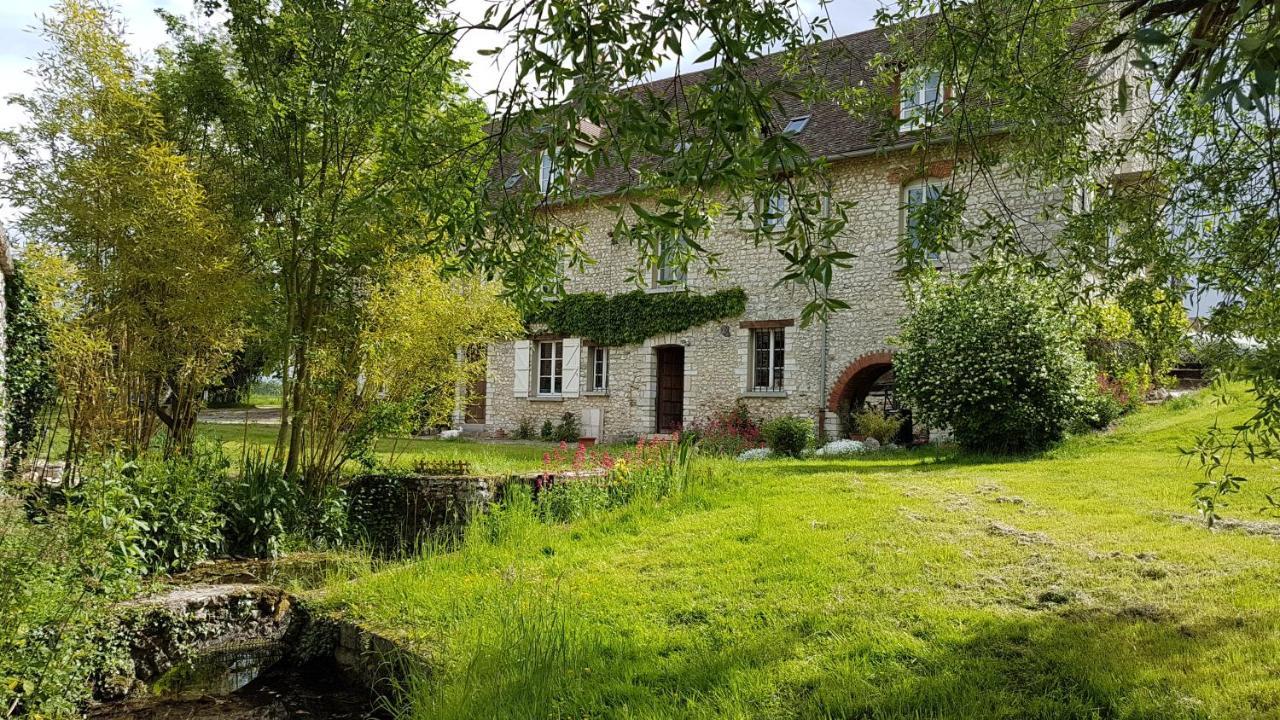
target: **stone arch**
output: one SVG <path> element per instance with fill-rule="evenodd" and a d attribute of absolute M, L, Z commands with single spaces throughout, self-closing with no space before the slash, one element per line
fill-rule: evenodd
<path fill-rule="evenodd" d="M 848 397 L 860 395 L 864 396 L 874 382 L 887 370 L 892 368 L 893 353 L 886 349 L 862 355 L 847 366 L 832 386 L 827 402 L 828 411 L 838 412 L 841 401 Z"/>

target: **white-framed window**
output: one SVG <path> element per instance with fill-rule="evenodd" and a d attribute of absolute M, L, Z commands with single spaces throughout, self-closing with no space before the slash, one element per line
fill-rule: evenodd
<path fill-rule="evenodd" d="M 760 226 L 767 230 L 776 231 L 784 229 L 788 222 L 790 214 L 790 196 L 782 189 L 778 189 L 762 203 L 760 215 Z"/>
<path fill-rule="evenodd" d="M 539 189 L 544 194 L 549 193 L 561 183 L 564 175 L 563 167 L 557 158 L 549 151 L 544 150 L 541 157 L 539 173 Z"/>
<path fill-rule="evenodd" d="M 609 384 L 609 365 L 610 355 L 608 347 L 598 346 L 592 346 L 589 350 L 588 360 L 590 369 L 589 378 L 589 392 L 607 392 Z"/>
<path fill-rule="evenodd" d="M 752 381 L 752 390 L 756 392 L 779 392 L 784 389 L 785 343 L 785 327 L 754 329 L 751 334 L 752 351 L 751 355 L 752 361 L 751 373 Z"/>
<path fill-rule="evenodd" d="M 932 71 L 911 85 L 902 87 L 899 99 L 899 119 L 904 130 L 911 130 L 921 127 L 929 121 L 929 117 L 937 110 L 943 99 L 944 94 L 940 74 Z"/>
<path fill-rule="evenodd" d="M 914 249 L 920 246 L 920 211 L 924 206 L 939 199 L 945 187 L 945 183 L 939 180 L 931 179 L 920 179 L 904 185 L 902 203 L 902 229 Z M 939 258 L 938 253 L 930 251 L 929 258 L 935 260 Z"/>
<path fill-rule="evenodd" d="M 551 396 L 561 395 L 563 391 L 563 373 L 564 351 L 563 341 L 557 340 L 550 341 L 539 341 L 538 346 L 537 389 L 538 395 Z"/>
<path fill-rule="evenodd" d="M 811 115 L 801 115 L 790 119 L 784 128 L 782 134 L 785 136 L 793 136 L 797 135 L 803 131 L 807 125 L 810 119 Z"/>
<path fill-rule="evenodd" d="M 662 241 L 660 245 L 659 254 L 653 274 L 652 286 L 656 288 L 661 287 L 668 288 L 683 285 L 686 279 L 685 274 L 680 262 L 680 256 L 684 249 L 684 242 L 682 238 L 670 238 Z"/>

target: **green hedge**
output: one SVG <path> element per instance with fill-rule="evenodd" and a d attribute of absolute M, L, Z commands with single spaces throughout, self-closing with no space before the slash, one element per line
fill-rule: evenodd
<path fill-rule="evenodd" d="M 746 294 L 740 287 L 703 295 L 685 292 L 649 293 L 639 290 L 612 296 L 596 293 L 570 294 L 527 316 L 527 324 L 544 324 L 549 332 L 570 337 L 581 337 L 599 345 L 612 346 L 638 344 L 649 338 L 663 334 L 680 332 L 706 323 L 743 315 L 746 307 Z"/>

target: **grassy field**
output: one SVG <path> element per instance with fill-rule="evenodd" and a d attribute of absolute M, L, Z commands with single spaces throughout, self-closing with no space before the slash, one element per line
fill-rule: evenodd
<path fill-rule="evenodd" d="M 461 438 L 451 440 L 399 438 L 379 440 L 376 447 L 376 454 L 381 462 L 407 465 L 421 458 L 469 461 L 476 473 L 519 473 L 535 471 L 541 467 L 543 453 L 554 448 L 555 444 L 538 442 L 482 442 Z M 264 451 L 274 446 L 278 429 L 275 425 L 201 423 L 198 428 L 198 436 L 222 443 L 227 453 L 238 459 L 246 445 L 250 452 Z"/>
<path fill-rule="evenodd" d="M 1249 407 L 1219 408 L 1200 398 L 1140 413 L 1109 434 L 1078 438 L 1041 457 L 1010 462 L 903 452 L 853 461 L 703 462 L 704 478 L 687 494 L 658 506 L 630 508 L 571 525 L 545 525 L 519 506 L 499 513 L 457 550 L 328 588 L 326 603 L 409 644 L 429 659 L 432 673 L 413 688 L 416 717 L 823 718 L 1280 718 L 1280 545 L 1275 537 L 1207 529 L 1175 517 L 1187 515 L 1194 468 L 1185 467 L 1175 449 L 1215 417 L 1240 417 Z M 517 461 L 515 448 L 440 443 L 422 445 L 423 452 L 454 452 L 497 464 Z M 1254 480 L 1227 514 L 1258 522 L 1263 491 L 1280 482 L 1274 473 Z"/>

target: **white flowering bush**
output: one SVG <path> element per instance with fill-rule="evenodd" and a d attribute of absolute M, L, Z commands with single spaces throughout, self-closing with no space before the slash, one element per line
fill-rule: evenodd
<path fill-rule="evenodd" d="M 869 451 L 865 443 L 856 440 L 846 439 L 832 441 L 818 449 L 814 454 L 819 457 L 848 457 L 858 455 Z"/>
<path fill-rule="evenodd" d="M 762 460 L 770 458 L 773 453 L 771 449 L 767 448 L 755 448 L 744 451 L 735 458 L 739 461 L 751 461 Z"/>
<path fill-rule="evenodd" d="M 1057 306 L 1047 289 L 1029 279 L 985 274 L 954 283 L 935 279 L 926 281 L 898 340 L 902 348 L 893 358 L 897 393 L 918 420 L 929 425 L 950 427 L 957 442 L 968 449 L 1007 453 L 1039 449 L 1059 439 L 1079 415 L 1095 378 L 1070 315 Z"/>

